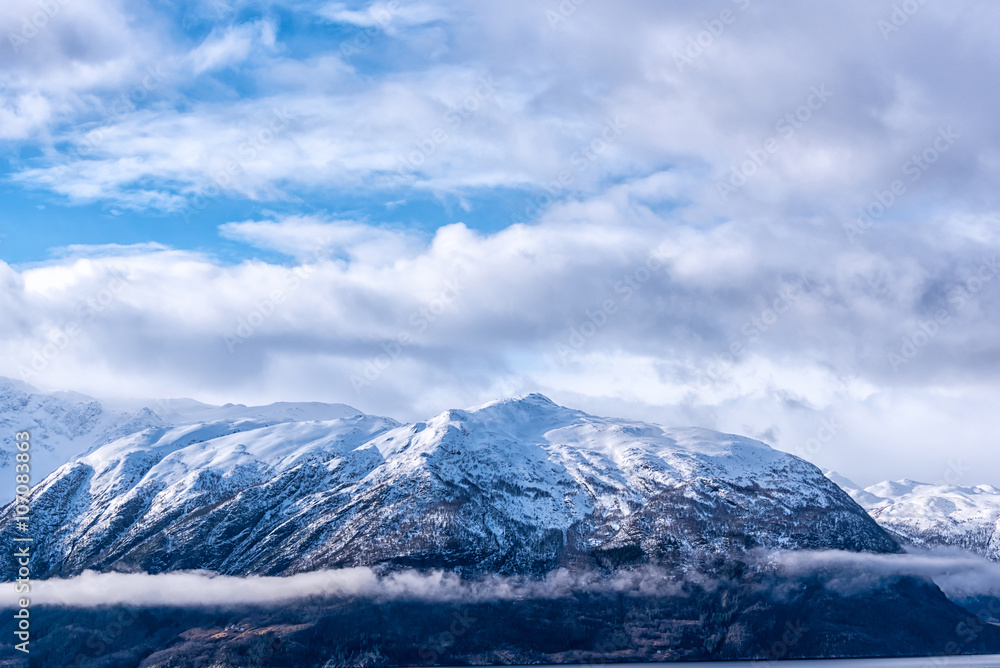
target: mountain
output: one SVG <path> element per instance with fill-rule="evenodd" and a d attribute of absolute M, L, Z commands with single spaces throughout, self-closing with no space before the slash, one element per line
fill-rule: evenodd
<path fill-rule="evenodd" d="M 849 480 L 830 471 L 827 476 L 836 482 L 884 528 L 902 544 L 920 547 L 959 547 L 1000 562 L 1000 489 L 991 485 L 981 485 L 969 487 L 929 484 L 909 480 L 887 481 L 862 489 Z"/>
<path fill-rule="evenodd" d="M 280 575 L 332 567 L 443 568 L 471 576 L 486 574 L 542 574 L 558 567 L 614 567 L 644 563 L 684 565 L 708 558 L 736 559 L 758 548 L 821 549 L 896 553 L 898 545 L 814 465 L 750 439 L 696 428 L 672 429 L 634 421 L 597 417 L 557 405 L 538 394 L 468 409 L 447 411 L 425 422 L 404 425 L 344 408 L 340 416 L 272 424 L 242 415 L 202 414 L 212 420 L 182 426 L 156 425 L 110 442 L 60 467 L 32 490 L 34 529 L 41 537 L 32 570 L 39 577 L 76 575 L 85 569 L 162 571 L 201 568 L 223 573 Z M 0 518 L 1 534 L 12 517 L 10 506 Z"/>
<path fill-rule="evenodd" d="M 135 572 L 158 591 L 171 586 L 154 574 L 180 570 L 233 575 L 296 575 L 316 583 L 339 577 L 366 583 L 384 593 L 322 594 L 303 599 L 231 603 L 222 595 L 209 606 L 134 602 L 115 606 L 33 600 L 32 653 L 45 665 L 117 666 L 244 665 L 317 666 L 462 665 L 919 655 L 1000 652 L 1000 628 L 988 623 L 964 634 L 976 611 L 957 606 L 930 579 L 891 571 L 878 576 L 865 569 L 871 560 L 895 559 L 902 548 L 850 496 L 812 464 L 747 438 L 694 428 L 676 428 L 590 415 L 535 394 L 463 410 L 448 410 L 427 421 L 405 425 L 340 405 L 209 406 L 188 400 L 162 402 L 148 425 L 96 443 L 40 481 L 30 492 L 31 579 L 77 576 L 86 570 Z M 12 575 L 15 528 L 12 504 L 0 511 L 0 570 Z M 773 550 L 807 559 L 838 549 L 839 565 L 784 571 Z M 256 591 L 260 581 L 233 580 L 223 586 Z M 94 587 L 92 572 L 65 586 Z M 118 410 L 143 412 L 139 403 Z"/>
<path fill-rule="evenodd" d="M 161 420 L 146 407 L 133 411 L 118 411 L 110 409 L 98 400 L 81 394 L 60 392 L 44 393 L 25 383 L 0 377 L 0 433 L 11 440 L 16 432 L 30 431 L 32 435 L 31 467 L 33 479 L 39 480 L 70 459 L 96 444 L 103 444 L 120 437 L 158 425 Z M 14 498 L 14 449 L 5 446 L 0 452 L 0 500 L 6 503 Z"/>
<path fill-rule="evenodd" d="M 40 480 L 70 460 L 120 439 L 151 429 L 214 423 L 227 420 L 237 431 L 274 424 L 310 420 L 327 420 L 360 413 L 354 408 L 341 404 L 279 402 L 266 406 L 246 406 L 241 404 L 211 405 L 187 399 L 115 401 L 101 400 L 76 392 L 43 392 L 26 383 L 0 376 L 0 431 L 12 438 L 16 432 L 27 431 L 32 433 L 31 468 L 32 480 Z M 7 447 L 0 450 L 0 502 L 6 503 L 14 498 L 14 450 Z"/>

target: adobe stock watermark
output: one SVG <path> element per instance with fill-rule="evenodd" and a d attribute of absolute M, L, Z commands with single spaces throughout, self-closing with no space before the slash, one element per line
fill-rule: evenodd
<path fill-rule="evenodd" d="M 32 544 L 34 540 L 29 531 L 29 525 L 31 513 L 30 492 L 31 470 L 30 466 L 32 441 L 30 431 L 20 431 L 15 434 L 15 499 L 12 505 L 15 513 L 15 526 L 19 534 L 11 539 L 13 555 L 12 561 L 16 568 L 16 577 L 15 592 L 22 595 L 17 601 L 17 611 L 13 616 L 15 623 L 14 636 L 22 642 L 15 644 L 15 649 L 30 655 L 31 617 L 30 610 L 31 600 L 25 595 L 31 593 L 31 570 Z"/>
<path fill-rule="evenodd" d="M 968 645 L 976 640 L 982 632 L 992 626 L 991 622 L 1000 612 L 1000 600 L 996 597 L 986 597 L 987 603 L 979 605 L 979 609 L 973 612 L 971 608 L 967 609 L 970 614 L 957 623 L 955 627 L 955 635 L 961 642 L 950 640 L 944 645 L 944 652 L 943 656 L 929 657 L 926 666 L 931 667 L 944 668 L 952 664 L 951 657 L 959 655 L 968 655 L 974 651 Z"/>
<path fill-rule="evenodd" d="M 235 353 L 237 347 L 245 343 L 275 314 L 291 292 L 297 291 L 313 272 L 315 268 L 305 265 L 301 265 L 294 268 L 290 275 L 286 277 L 286 285 L 282 288 L 272 290 L 267 296 L 257 299 L 254 308 L 238 319 L 232 331 L 223 335 L 224 341 L 230 354 Z"/>
<path fill-rule="evenodd" d="M 726 349 L 714 355 L 701 373 L 697 381 L 688 385 L 699 391 L 706 391 L 716 382 L 724 378 L 746 352 L 749 345 L 755 342 L 768 332 L 779 322 L 783 315 L 789 312 L 802 295 L 803 287 L 809 283 L 803 276 L 803 284 L 794 286 L 790 285 L 783 286 L 772 299 L 768 300 L 768 306 L 744 322 L 739 329 L 740 336 L 735 337 Z"/>
<path fill-rule="evenodd" d="M 66 667 L 94 665 L 94 660 L 113 651 L 120 638 L 125 632 L 139 617 L 139 609 L 128 607 L 116 610 L 110 607 L 107 612 L 115 611 L 101 631 L 95 627 L 88 631 L 83 645 L 71 660 L 67 656 L 62 658 L 61 665 Z M 64 607 L 73 607 L 77 604 L 64 597 L 58 580 L 42 580 L 37 585 L 45 594 L 46 604 Z"/>
<path fill-rule="evenodd" d="M 234 353 L 237 347 L 249 340 L 264 324 L 272 318 L 290 294 L 299 290 L 315 271 L 315 267 L 308 262 L 318 262 L 328 256 L 327 250 L 330 239 L 322 241 L 312 249 L 307 259 L 301 262 L 285 278 L 286 285 L 270 291 L 267 295 L 256 300 L 254 308 L 238 319 L 232 331 L 225 333 L 223 337 L 230 355 Z"/>
<path fill-rule="evenodd" d="M 900 178 L 892 181 L 887 188 L 874 190 L 873 199 L 868 205 L 858 208 L 856 221 L 850 223 L 843 223 L 842 227 L 850 243 L 854 245 L 859 237 L 867 233 L 908 190 L 907 181 Z M 936 137 L 924 150 L 909 157 L 901 166 L 902 175 L 908 178 L 910 184 L 917 183 L 922 177 L 954 144 L 961 136 L 953 131 L 952 126 L 940 128 Z"/>
<path fill-rule="evenodd" d="M 959 459 L 956 459 L 947 461 L 947 467 L 944 474 L 940 479 L 936 480 L 934 484 L 941 486 L 955 486 L 960 484 L 963 480 L 966 474 L 972 471 L 973 467 L 968 464 L 963 460 Z"/>
<path fill-rule="evenodd" d="M 824 84 L 817 86 L 811 86 L 805 101 L 794 110 L 786 114 L 775 123 L 777 135 L 767 138 L 760 147 L 747 149 L 748 158 L 737 164 L 732 164 L 730 178 L 726 181 L 717 182 L 717 192 L 724 203 L 729 196 L 740 189 L 762 168 L 770 161 L 771 156 L 779 152 L 782 145 L 781 140 L 790 138 L 807 123 L 812 119 L 814 112 L 820 110 L 833 95 Z"/>
<path fill-rule="evenodd" d="M 972 276 L 946 293 L 946 298 L 949 308 L 941 308 L 936 311 L 933 317 L 919 322 L 917 328 L 902 338 L 898 351 L 889 351 L 888 360 L 894 372 L 898 373 L 903 366 L 907 365 L 951 322 L 952 318 L 964 309 L 1000 272 L 1000 262 L 995 254 L 992 258 L 984 259 Z"/>
<path fill-rule="evenodd" d="M 893 34 L 898 31 L 909 22 L 912 17 L 918 13 L 929 0 L 903 0 L 903 2 L 893 4 L 892 11 L 887 19 L 881 19 L 877 22 L 877 26 L 885 42 L 888 41 Z"/>
<path fill-rule="evenodd" d="M 141 80 L 127 91 L 123 92 L 107 106 L 103 121 L 119 122 L 137 110 L 139 104 L 146 100 L 149 95 L 160 85 L 165 75 L 159 63 L 153 66 L 147 66 L 144 71 L 144 75 Z M 86 159 L 84 154 L 96 150 L 111 132 L 111 127 L 106 125 L 87 132 L 83 137 L 83 141 L 76 144 L 68 151 L 63 162 L 67 165 L 71 160 L 78 161 Z"/>
<path fill-rule="evenodd" d="M 543 13 L 551 29 L 555 28 L 575 14 L 579 7 L 586 4 L 587 0 L 561 0 L 555 9 L 548 9 Z"/>
<path fill-rule="evenodd" d="M 22 16 L 20 30 L 16 33 L 12 31 L 8 33 L 8 41 L 14 53 L 19 53 L 26 45 L 46 28 L 51 20 L 60 13 L 63 7 L 67 4 L 68 0 L 38 0 L 37 5 L 38 9 L 29 15 Z"/>
<path fill-rule="evenodd" d="M 566 365 L 575 354 L 579 351 L 620 312 L 621 307 L 649 281 L 655 273 L 664 267 L 665 260 L 654 252 L 649 254 L 643 263 L 614 283 L 613 287 L 616 297 L 606 299 L 591 309 L 585 310 L 583 319 L 569 328 L 569 334 L 565 341 L 556 343 L 556 351 L 561 365 Z"/>
<path fill-rule="evenodd" d="M 686 45 L 681 51 L 674 52 L 673 59 L 679 73 L 683 73 L 684 69 L 709 50 L 731 25 L 735 24 L 741 14 L 727 8 L 721 11 L 717 17 L 703 21 L 703 29 L 693 36 L 688 38 Z M 751 5 L 751 0 L 731 0 L 740 12 L 746 11 Z"/>
<path fill-rule="evenodd" d="M 785 625 L 785 629 L 780 639 L 775 641 L 767 648 L 760 648 L 759 653 L 763 658 L 759 660 L 752 660 L 750 664 L 753 668 L 766 666 L 771 667 L 777 665 L 779 661 L 787 658 L 790 651 L 810 629 L 799 619 L 794 622 L 788 621 Z"/>
<path fill-rule="evenodd" d="M 418 653 L 421 659 L 430 664 L 435 665 L 441 653 L 452 647 L 471 627 L 478 620 L 465 612 L 461 613 L 457 611 L 453 613 L 454 620 L 448 630 L 430 639 L 430 641 L 419 649 Z"/>
<path fill-rule="evenodd" d="M 235 148 L 237 156 L 230 156 L 222 168 L 211 172 L 211 183 L 197 189 L 180 214 L 187 224 L 191 222 L 192 212 L 202 212 L 208 207 L 209 201 L 219 196 L 228 188 L 235 183 L 240 175 L 245 173 L 245 165 L 254 160 L 294 121 L 294 116 L 287 109 L 273 109 L 269 120 L 250 132 Z"/>
<path fill-rule="evenodd" d="M 447 127 L 455 131 L 479 110 L 484 103 L 494 98 L 498 85 L 492 74 L 479 79 L 479 84 L 470 95 L 466 96 L 458 105 L 452 107 L 444 113 L 442 119 Z M 415 148 L 398 160 L 397 174 L 403 176 L 420 168 L 438 151 L 440 147 L 450 140 L 451 136 L 446 128 L 439 126 L 422 139 L 414 142 Z"/>
<path fill-rule="evenodd" d="M 360 394 L 362 390 L 376 382 L 387 369 L 402 356 L 404 350 L 415 343 L 416 337 L 425 332 L 447 311 L 457 302 L 465 288 L 460 277 L 456 276 L 445 282 L 443 287 L 436 297 L 411 313 L 407 321 L 409 326 L 405 329 L 399 331 L 397 335 L 388 341 L 383 341 L 379 346 L 382 352 L 366 360 L 360 373 L 351 373 L 349 379 L 356 393 Z"/>
<path fill-rule="evenodd" d="M 521 213 L 514 212 L 510 217 L 511 224 L 525 224 L 537 218 L 546 206 L 552 203 L 573 185 L 581 174 L 589 169 L 613 144 L 617 143 L 622 135 L 630 126 L 617 116 L 606 121 L 601 131 L 588 142 L 572 153 L 567 166 L 558 172 L 555 179 L 541 184 L 544 192 L 533 197 L 528 197 L 524 202 L 524 207 Z"/>
<path fill-rule="evenodd" d="M 79 302 L 76 309 L 76 317 L 65 324 L 50 331 L 46 337 L 46 341 L 33 350 L 29 364 L 20 364 L 16 370 L 22 381 L 29 382 L 49 367 L 85 330 L 87 325 L 95 320 L 112 306 L 126 290 L 132 277 L 128 268 L 116 270 L 103 288 L 88 298 Z"/>
<path fill-rule="evenodd" d="M 82 666 L 91 665 L 94 660 L 111 652 L 120 638 L 126 631 L 139 617 L 140 610 L 128 607 L 117 611 L 117 619 L 113 618 L 107 623 L 102 631 L 93 630 L 88 636 L 85 645 L 89 652 L 84 652 L 82 648 L 75 656 L 72 662 L 64 665 L 69 666 Z"/>
<path fill-rule="evenodd" d="M 400 7 L 398 0 L 391 0 L 384 7 L 373 5 L 370 10 L 374 24 L 360 28 L 351 39 L 342 42 L 339 49 L 341 57 L 346 60 L 353 56 L 361 53 L 371 46 L 374 38 L 381 33 L 386 32 L 394 17 L 398 14 Z"/>
<path fill-rule="evenodd" d="M 804 459 L 808 460 L 821 452 L 825 446 L 835 439 L 842 429 L 842 425 L 839 424 L 836 419 L 832 418 L 821 418 L 819 427 L 814 436 L 810 438 L 804 443 L 795 448 L 794 454 Z"/>

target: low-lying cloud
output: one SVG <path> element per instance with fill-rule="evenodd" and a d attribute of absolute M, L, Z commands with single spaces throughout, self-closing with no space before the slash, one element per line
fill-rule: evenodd
<path fill-rule="evenodd" d="M 469 581 L 452 572 L 407 570 L 382 575 L 368 567 L 316 571 L 281 577 L 219 575 L 208 571 L 187 571 L 158 574 L 85 572 L 77 577 L 34 582 L 30 594 L 32 604 L 42 606 L 93 607 L 116 605 L 180 607 L 218 607 L 278 604 L 304 599 L 361 598 L 380 600 L 415 600 L 442 603 L 475 603 L 493 601 L 559 598 L 581 593 L 635 596 L 670 596 L 682 594 L 684 581 L 712 589 L 713 578 L 697 571 L 680 573 L 651 565 L 633 570 L 622 570 L 610 576 L 593 571 L 554 570 L 542 579 L 520 576 L 495 576 Z M 1000 564 L 960 551 L 937 550 L 932 552 L 907 554 L 867 554 L 839 551 L 784 551 L 762 554 L 754 570 L 775 575 L 785 581 L 821 575 L 829 589 L 850 597 L 877 588 L 893 577 L 908 576 L 933 580 L 947 596 L 955 598 L 1000 595 Z M 3 583 L 0 590 L 14 600 L 13 583 Z"/>
<path fill-rule="evenodd" d="M 903 576 L 919 577 L 933 580 L 947 596 L 957 598 L 988 595 L 1000 595 L 1000 564 L 961 550 L 936 549 L 931 551 L 902 554 L 875 554 L 840 551 L 788 551 L 771 554 L 766 560 L 777 566 L 779 572 L 792 578 L 818 573 L 828 577 L 827 586 L 836 591 L 849 595 L 874 587 L 888 578 Z"/>
<path fill-rule="evenodd" d="M 417 600 L 443 603 L 556 598 L 567 596 L 574 592 L 610 592 L 628 595 L 666 595 L 678 592 L 680 585 L 664 571 L 656 568 L 646 568 L 605 577 L 595 572 L 571 572 L 560 568 L 541 580 L 522 577 L 493 577 L 474 581 L 464 580 L 454 573 L 405 571 L 380 576 L 370 568 L 358 567 L 304 573 L 283 577 L 240 577 L 220 575 L 204 571 L 188 571 L 159 574 L 86 572 L 74 578 L 38 581 L 32 584 L 31 599 L 33 605 L 79 607 L 126 605 L 181 607 L 206 607 L 277 604 L 311 598 L 367 598 L 379 600 Z M 15 597 L 13 583 L 4 583 L 0 588 L 12 601 Z"/>

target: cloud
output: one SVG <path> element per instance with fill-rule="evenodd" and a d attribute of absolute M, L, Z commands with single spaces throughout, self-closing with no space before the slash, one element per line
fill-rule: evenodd
<path fill-rule="evenodd" d="M 448 15 L 440 7 L 425 3 L 403 3 L 391 1 L 389 2 L 373 2 L 362 10 L 352 10 L 345 3 L 333 2 L 325 4 L 316 10 L 317 14 L 331 22 L 351 25 L 363 28 L 378 28 L 394 35 L 398 26 L 418 26 L 443 19 Z"/>
<path fill-rule="evenodd" d="M 276 251 L 287 261 L 237 260 L 172 248 L 134 248 L 110 258 L 83 258 L 79 251 L 33 266 L 2 266 L 0 372 L 16 378 L 103 287 L 116 266 L 129 269 L 129 285 L 30 380 L 99 394 L 188 395 L 221 402 L 327 398 L 408 420 L 509 394 L 536 390 L 597 413 L 771 435 L 776 445 L 867 483 L 904 476 L 936 481 L 961 469 L 964 483 L 1000 482 L 1000 458 L 995 449 L 1000 294 L 995 272 L 1000 132 L 993 115 L 1000 93 L 987 82 L 999 47 L 989 30 L 1000 9 L 977 2 L 928 3 L 902 25 L 886 31 L 891 9 L 858 0 L 823 6 L 643 1 L 628 3 L 327 3 L 311 21 L 277 21 L 291 4 L 220 3 L 198 8 L 82 0 L 65 3 L 0 69 L 0 132 L 11 157 L 7 185 L 67 202 L 183 216 L 184 224 L 219 230 L 241 259 Z M 0 34 L 18 33 L 39 5 L 21 0 L 0 7 Z M 230 338 L 248 317 L 260 322 L 246 340 Z M 654 250 L 662 267 L 643 268 Z"/>
<path fill-rule="evenodd" d="M 416 236 L 400 230 L 390 230 L 352 221 L 326 221 L 316 217 L 300 216 L 289 216 L 277 221 L 250 221 L 227 223 L 220 227 L 221 236 L 244 242 L 262 249 L 274 250 L 302 260 L 315 259 L 319 257 L 339 257 L 358 262 L 377 264 L 391 263 L 401 258 L 415 254 L 423 244 Z"/>
<path fill-rule="evenodd" d="M 897 555 L 863 554 L 837 551 L 803 552 L 792 551 L 777 553 L 769 558 L 787 575 L 800 576 L 821 571 L 828 580 L 827 586 L 847 595 L 867 590 L 884 579 L 896 576 L 908 576 L 932 579 L 948 597 L 1000 596 L 1000 564 L 959 550 L 937 550 Z"/>
<path fill-rule="evenodd" d="M 275 26 L 267 21 L 254 22 L 256 23 L 231 26 L 221 30 L 216 29 L 200 44 L 190 52 L 189 56 L 194 74 L 198 75 L 208 70 L 212 70 L 233 65 L 246 59 L 255 43 L 259 43 L 265 46 L 273 47 L 275 42 Z"/>
<path fill-rule="evenodd" d="M 573 592 L 611 592 L 627 595 L 650 595 L 680 592 L 680 586 L 660 570 L 649 568 L 620 573 L 608 578 L 594 572 L 574 573 L 560 569 L 542 579 L 493 577 L 477 581 L 467 581 L 454 574 L 437 571 L 425 572 L 405 571 L 379 576 L 372 569 L 359 567 L 303 573 L 284 577 L 233 577 L 198 571 L 177 572 L 154 575 L 139 573 L 98 573 L 91 571 L 70 579 L 52 579 L 32 583 L 32 604 L 44 606 L 94 607 L 112 605 L 207 607 L 285 603 L 297 600 L 321 597 L 351 598 L 360 597 L 382 600 L 421 600 L 439 602 L 471 602 L 563 597 Z M 0 589 L 14 596 L 13 583 L 2 583 Z"/>
<path fill-rule="evenodd" d="M 50 579 L 32 583 L 32 604 L 42 606 L 96 607 L 110 605 L 207 607 L 287 603 L 308 598 L 370 598 L 378 600 L 413 600 L 466 603 L 564 597 L 580 593 L 611 593 L 629 596 L 664 596 L 681 594 L 683 583 L 664 569 L 648 566 L 607 575 L 591 571 L 554 570 L 542 578 L 496 576 L 468 581 L 453 573 L 438 571 L 421 572 L 406 570 L 385 574 L 363 567 L 316 571 L 280 577 L 233 577 L 202 571 L 183 571 L 159 574 L 86 572 L 70 579 Z M 775 568 L 785 578 L 800 578 L 821 574 L 829 588 L 848 596 L 873 589 L 888 579 L 901 575 L 933 580 L 950 597 L 1000 595 L 1000 565 L 965 553 L 940 551 L 926 554 L 878 555 L 836 551 L 784 551 L 761 555 L 763 573 Z M 696 572 L 685 574 L 685 582 L 702 582 L 711 586 L 708 578 Z M 13 595 L 13 583 L 2 583 L 0 589 Z"/>
<path fill-rule="evenodd" d="M 259 261 L 223 262 L 209 255 L 149 246 L 65 250 L 62 257 L 25 268 L 2 266 L 6 280 L 0 373 L 44 387 L 75 389 L 99 396 L 192 396 L 205 401 L 259 403 L 281 400 L 329 400 L 409 421 L 514 393 L 541 391 L 582 410 L 675 425 L 696 424 L 738 433 L 771 433 L 780 447 L 864 481 L 905 476 L 935 481 L 959 472 L 958 482 L 989 483 L 999 460 L 980 446 L 999 425 L 990 415 L 997 396 L 988 359 L 995 356 L 1000 279 L 985 281 L 960 309 L 947 298 L 983 269 L 982 242 L 913 237 L 910 229 L 859 249 L 839 240 L 840 231 L 808 226 L 773 236 L 765 224 L 722 225 L 698 231 L 655 213 L 647 181 L 620 185 L 606 195 L 557 207 L 533 225 L 515 225 L 487 235 L 459 223 L 439 228 L 429 239 L 400 227 L 384 228 L 324 217 L 297 216 L 235 222 L 221 228 L 228 238 L 295 257 L 290 264 Z M 943 307 L 951 317 L 896 371 L 890 359 Z M 122 274 L 129 279 L 98 312 L 85 306 Z M 896 243 L 905 243 L 924 263 L 893 261 Z M 56 353 L 49 346 L 72 323 L 79 331 Z"/>
<path fill-rule="evenodd" d="M 766 212 L 845 223 L 902 174 L 904 163 L 927 148 L 942 128 L 951 128 L 961 139 L 920 178 L 886 220 L 910 216 L 959 198 L 976 213 L 991 210 L 998 134 L 986 110 L 996 101 L 976 63 L 990 62 L 996 47 L 971 21 L 947 21 L 958 9 L 929 7 L 887 43 L 879 32 L 879 9 L 857 2 L 828 7 L 748 8 L 684 68 L 676 60 L 715 17 L 697 3 L 637 3 L 624 10 L 592 3 L 551 26 L 544 8 L 518 1 L 500 8 L 463 3 L 444 14 L 434 5 L 373 4 L 358 10 L 336 2 L 321 10 L 334 21 L 370 29 L 384 13 L 411 39 L 419 40 L 417 27 L 434 20 L 448 51 L 428 59 L 422 42 L 404 43 L 394 61 L 365 46 L 364 53 L 378 65 L 348 62 L 335 42 L 327 52 L 292 57 L 286 48 L 265 49 L 258 58 L 247 58 L 252 44 L 295 44 L 295 36 L 266 20 L 216 28 L 193 49 L 176 43 L 160 50 L 169 71 L 187 62 L 198 72 L 238 65 L 259 84 L 252 94 L 234 96 L 227 84 L 187 98 L 191 83 L 180 77 L 158 92 L 166 103 L 144 116 L 109 123 L 116 137 L 77 169 L 54 179 L 41 178 L 63 156 L 54 146 L 50 160 L 16 168 L 23 181 L 66 193 L 66 181 L 78 182 L 71 197 L 87 192 L 87 201 L 125 201 L 158 208 L 170 197 L 150 198 L 144 194 L 162 190 L 190 200 L 218 168 L 212 157 L 226 149 L 227 126 L 241 124 L 254 109 L 287 108 L 299 120 L 270 151 L 253 184 L 233 190 L 243 196 L 281 199 L 325 189 L 361 189 L 373 194 L 408 188 L 466 195 L 486 187 L 525 188 L 540 193 L 567 171 L 569 180 L 557 188 L 557 200 L 592 192 L 620 179 L 672 166 L 699 175 L 702 184 L 683 193 L 698 220 L 751 217 Z M 82 141 L 80 124 L 56 122 L 76 119 L 84 110 L 67 110 L 39 121 L 60 146 Z M 926 54 L 922 44 L 961 40 L 969 53 Z M 114 184 L 101 176 L 119 165 L 137 177 Z M 607 122 L 628 126 L 609 143 L 603 136 Z M 494 91 L 475 99 L 483 79 L 496 82 Z M 92 95 L 105 95 L 92 83 L 72 83 Z M 115 75 L 124 86 L 128 80 L 102 68 L 102 87 Z M 119 56 L 103 66 L 125 68 L 129 63 Z M 982 26 L 995 9 L 978 7 Z M 27 101 L 33 92 L 26 81 L 19 83 Z M 141 41 L 145 36 L 128 32 L 122 39 Z M 719 188 L 738 183 L 724 199 Z M 144 51 L 138 64 L 151 63 Z"/>
<path fill-rule="evenodd" d="M 0 6 L 0 31 L 3 56 L 0 64 L 0 141 L 28 141 L 36 149 L 49 149 L 52 134 L 65 124 L 86 125 L 110 101 L 141 80 L 147 67 L 155 65 L 167 49 L 160 34 L 133 20 L 129 7 L 118 1 L 96 2 L 92 0 L 39 2 L 31 0 L 13 0 Z M 47 165 L 61 161 L 49 152 L 43 160 Z M 16 160 L 14 172 L 25 166 Z"/>

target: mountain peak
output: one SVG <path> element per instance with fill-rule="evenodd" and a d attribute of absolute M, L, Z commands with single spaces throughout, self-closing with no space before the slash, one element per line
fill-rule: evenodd
<path fill-rule="evenodd" d="M 849 492 L 861 489 L 861 487 L 855 482 L 833 470 L 825 470 L 824 475 L 844 490 Z"/>
<path fill-rule="evenodd" d="M 548 397 L 540 393 L 534 392 L 520 397 L 520 400 L 526 402 L 547 404 L 555 406 L 557 405 Z"/>
<path fill-rule="evenodd" d="M 40 394 L 39 390 L 28 383 L 5 376 L 0 376 L 0 392 L 5 388 L 8 388 L 16 390 L 26 394 Z"/>
<path fill-rule="evenodd" d="M 468 409 L 469 412 L 478 412 L 492 408 L 537 409 L 544 409 L 571 410 L 557 404 L 543 394 L 535 392 L 522 395 L 518 395 L 493 401 Z"/>
<path fill-rule="evenodd" d="M 1000 562 L 1000 490 L 990 484 L 967 487 L 942 483 L 926 483 L 904 478 L 896 481 L 886 481 L 849 493 L 861 506 L 868 510 L 878 522 L 904 544 L 922 547 L 946 546 L 962 548 Z"/>

